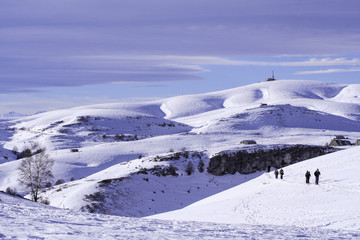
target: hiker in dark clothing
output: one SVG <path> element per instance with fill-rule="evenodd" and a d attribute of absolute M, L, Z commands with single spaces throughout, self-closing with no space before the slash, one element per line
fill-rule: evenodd
<path fill-rule="evenodd" d="M 315 184 L 318 185 L 319 184 L 319 180 L 320 172 L 318 168 L 314 173 L 315 177 Z"/>
<path fill-rule="evenodd" d="M 267 172 L 270 172 L 271 168 L 271 166 L 267 166 Z"/>
<path fill-rule="evenodd" d="M 275 177 L 277 180 L 278 176 L 279 173 L 277 169 L 274 171 Z"/>
<path fill-rule="evenodd" d="M 283 179 L 284 172 L 283 169 L 280 169 L 280 178 Z"/>
<path fill-rule="evenodd" d="M 306 179 L 306 184 L 309 184 L 310 182 L 310 180 L 311 174 L 308 170 L 305 175 Z"/>

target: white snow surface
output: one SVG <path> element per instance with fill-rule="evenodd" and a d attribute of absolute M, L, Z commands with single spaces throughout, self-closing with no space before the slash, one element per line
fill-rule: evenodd
<path fill-rule="evenodd" d="M 360 230 L 360 210 L 359 206 L 360 198 L 360 147 L 353 148 L 333 153 L 294 164 L 284 168 L 284 179 L 275 179 L 274 172 L 266 173 L 252 180 L 192 204 L 182 209 L 149 217 L 160 219 L 175 220 L 198 221 L 235 224 L 248 223 L 256 225 L 271 224 L 288 226 L 315 227 L 348 230 Z M 318 167 L 321 173 L 319 185 L 315 185 L 313 173 Z M 307 170 L 312 171 L 311 184 L 305 184 L 305 174 Z"/>
<path fill-rule="evenodd" d="M 336 230 L 313 228 L 288 227 L 272 225 L 230 224 L 225 224 L 198 222 L 174 221 L 144 219 L 85 213 L 53 208 L 40 204 L 21 199 L 0 193 L 0 239 L 105 239 L 198 239 L 358 239 L 360 236 L 360 232 L 356 231 Z"/>
<path fill-rule="evenodd" d="M 210 157 L 224 150 L 247 149 L 240 141 L 246 139 L 253 139 L 262 147 L 277 144 L 298 144 L 325 145 L 336 135 L 345 135 L 352 143 L 360 138 L 360 84 L 336 84 L 311 81 L 289 80 L 278 80 L 271 82 L 264 82 L 218 92 L 175 97 L 146 103 L 126 103 L 93 105 L 47 112 L 16 119 L 0 119 L 0 190 L 5 191 L 7 187 L 16 188 L 19 193 L 25 195 L 29 193 L 19 185 L 17 170 L 20 161 L 13 152 L 15 146 L 20 152 L 33 140 L 45 146 L 50 157 L 55 160 L 53 185 L 57 179 L 64 179 L 65 183 L 45 190 L 40 196 L 48 199 L 53 207 L 72 209 L 72 211 L 43 207 L 28 208 L 21 203 L 8 203 L 1 194 L 2 220 L 8 232 L 0 231 L 6 240 L 10 236 L 28 238 L 39 228 L 38 237 L 59 233 L 59 238 L 85 237 L 89 234 L 101 238 L 127 238 L 99 232 L 101 227 L 115 233 L 134 234 L 135 238 L 145 239 L 144 234 L 154 239 L 203 238 L 247 238 L 263 239 L 276 238 L 332 238 L 357 239 L 360 235 L 347 235 L 344 230 L 359 231 L 359 199 L 360 180 L 357 174 L 360 163 L 359 147 L 354 147 L 331 154 L 285 167 L 285 180 L 274 180 L 272 174 L 261 172 L 245 175 L 238 174 L 222 176 L 216 176 L 196 170 L 190 177 L 185 174 L 186 164 L 191 160 L 197 167 L 200 157 L 181 158 L 177 161 L 156 161 L 157 157 L 166 157 L 186 150 L 191 154 L 201 154 L 201 158 L 207 165 Z M 170 219 L 171 221 L 150 220 L 86 214 L 77 212 L 89 203 L 85 196 L 93 196 L 100 192 L 106 199 L 106 214 L 141 217 L 158 214 L 150 218 Z M 179 176 L 160 177 L 152 175 L 136 174 L 142 168 L 164 167 L 175 164 Z M 318 167 L 322 173 L 319 186 L 305 184 L 304 174 L 307 169 L 313 172 Z M 54 223 L 54 232 L 38 226 L 37 216 L 42 216 L 46 224 Z M 5 223 L 10 219 L 19 223 L 18 228 L 23 229 L 23 233 L 9 235 L 15 228 Z M 60 226 L 68 228 L 69 235 L 60 234 Z M 16 208 L 29 214 L 16 215 Z M 157 228 L 170 236 L 155 233 Z M 176 219 L 201 222 L 178 222 Z M 127 223 L 138 231 L 124 227 Z M 39 213 L 47 209 L 49 215 Z M 120 229 L 112 221 L 120 222 Z M 61 223 L 55 222 L 58 215 Z M 70 152 L 75 148 L 79 152 Z"/>
<path fill-rule="evenodd" d="M 276 179 L 270 174 L 266 173 L 248 182 L 193 204 L 181 210 L 153 216 L 144 219 L 85 213 L 50 207 L 37 203 L 0 193 L 0 239 L 140 239 L 289 239 L 360 239 L 360 215 L 358 205 L 360 198 L 359 173 L 359 147 L 357 147 L 298 163 L 284 168 L 285 176 L 283 180 Z M 303 172 L 314 167 L 319 166 L 322 171 L 320 185 L 306 185 L 303 180 Z"/>

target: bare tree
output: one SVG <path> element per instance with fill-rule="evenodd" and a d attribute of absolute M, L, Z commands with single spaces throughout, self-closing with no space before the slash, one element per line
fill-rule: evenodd
<path fill-rule="evenodd" d="M 50 159 L 44 148 L 35 149 L 33 148 L 31 149 L 34 154 L 30 157 L 25 158 L 21 160 L 19 168 L 19 180 L 21 184 L 25 185 L 26 188 L 30 189 L 31 196 L 33 201 L 37 202 L 39 198 L 38 194 L 40 189 L 44 187 L 49 180 L 53 178 L 53 175 L 51 171 L 52 167 L 54 163 L 54 160 Z"/>

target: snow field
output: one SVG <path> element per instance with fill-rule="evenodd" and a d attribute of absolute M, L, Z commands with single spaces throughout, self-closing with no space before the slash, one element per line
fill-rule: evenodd
<path fill-rule="evenodd" d="M 353 142 L 360 137 L 360 84 L 347 85 L 308 81 L 279 80 L 272 82 L 264 82 L 219 92 L 175 97 L 146 103 L 123 103 L 94 105 L 48 112 L 22 118 L 0 121 L 0 191 L 12 186 L 23 194 L 28 193 L 18 185 L 17 168 L 19 162 L 11 151 L 15 145 L 21 150 L 31 141 L 36 141 L 46 147 L 51 158 L 56 159 L 53 171 L 56 179 L 64 179 L 67 183 L 52 188 L 43 194 L 53 206 L 78 210 L 87 203 L 83 197 L 100 192 L 108 196 L 109 214 L 144 216 L 184 208 L 176 211 L 153 216 L 149 219 L 138 219 L 88 214 L 44 207 L 39 208 L 16 203 L 0 194 L 1 222 L 0 238 L 36 238 L 47 237 L 62 239 L 84 238 L 127 239 L 131 237 L 138 239 L 170 239 L 179 238 L 200 239 L 242 238 L 269 239 L 333 239 L 357 239 L 360 219 L 359 208 L 359 147 L 353 147 L 349 149 L 286 167 L 284 180 L 275 180 L 273 175 L 261 172 L 251 175 L 239 175 L 216 177 L 197 172 L 191 176 L 165 177 L 133 174 L 143 167 L 154 167 L 155 163 L 147 160 L 173 152 L 196 151 L 204 153 L 207 159 L 213 155 L 224 150 L 245 149 L 246 145 L 238 144 L 245 139 L 255 139 L 260 146 L 276 144 L 302 144 L 325 145 L 336 135 L 343 135 Z M 306 186 L 304 174 L 308 170 L 314 172 L 317 167 L 322 173 L 319 186 L 312 184 Z M 111 182 L 106 189 L 98 186 L 102 180 L 126 178 L 122 181 Z M 177 166 L 183 174 L 187 160 Z M 120 205 L 127 206 L 126 212 L 120 209 Z M 168 219 L 172 221 L 153 220 L 156 218 Z M 15 127 L 16 131 L 10 131 L 8 127 Z M 79 152 L 69 152 L 74 147 Z M 72 176 L 76 181 L 68 182 Z"/>
<path fill-rule="evenodd" d="M 204 239 L 304 239 L 356 239 L 360 237 L 360 232 L 352 231 L 344 231 L 313 228 L 288 227 L 272 225 L 224 224 L 197 222 L 171 221 L 155 220 L 123 217 L 95 214 L 91 214 L 54 208 L 24 200 L 16 198 L 0 193 L 0 239 L 102 239 Z"/>
<path fill-rule="evenodd" d="M 202 221 L 235 224 L 245 223 L 256 224 L 272 224 L 289 226 L 312 227 L 353 230 L 360 230 L 360 211 L 358 207 L 360 200 L 360 177 L 358 173 L 360 169 L 360 147 L 354 147 L 349 149 L 297 163 L 284 168 L 285 174 L 283 180 L 275 179 L 273 172 L 264 174 L 259 177 L 235 187 L 202 200 L 182 209 L 149 217 L 154 218 L 171 220 Z M 313 172 L 319 167 L 321 173 L 319 185 L 315 185 Z M 308 169 L 312 175 L 310 185 L 305 184 L 305 173 Z"/>

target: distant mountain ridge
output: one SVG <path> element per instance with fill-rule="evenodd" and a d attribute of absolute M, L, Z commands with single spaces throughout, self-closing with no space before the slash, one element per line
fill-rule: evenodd
<path fill-rule="evenodd" d="M 0 114 L 0 118 L 16 118 L 28 116 L 28 115 L 15 112 L 16 111 L 12 111 L 4 114 Z"/>

